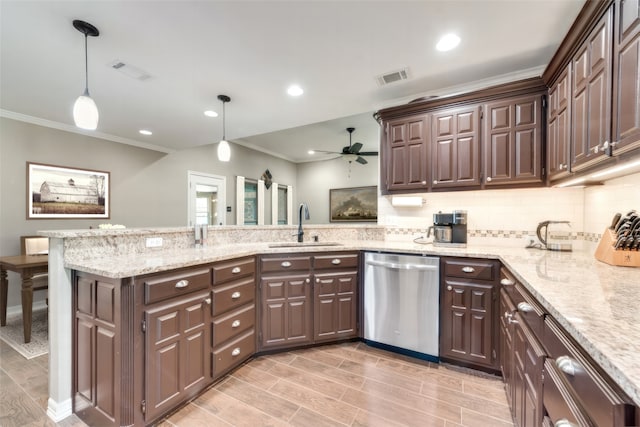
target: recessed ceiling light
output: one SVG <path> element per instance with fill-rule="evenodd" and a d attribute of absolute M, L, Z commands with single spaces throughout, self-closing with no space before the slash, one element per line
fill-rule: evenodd
<path fill-rule="evenodd" d="M 313 150 L 310 150 L 309 149 L 308 154 L 312 155 L 315 154 L 315 151 Z"/>
<path fill-rule="evenodd" d="M 460 41 L 460 37 L 453 33 L 449 33 L 441 37 L 436 46 L 436 49 L 440 51 L 448 51 L 453 49 L 459 45 Z"/>
<path fill-rule="evenodd" d="M 218 115 L 218 113 L 214 111 L 210 110 L 206 110 L 208 111 L 204 111 L 204 115 L 208 117 L 217 117 Z"/>
<path fill-rule="evenodd" d="M 296 84 L 289 86 L 288 90 L 287 88 L 287 93 L 291 96 L 299 96 L 303 94 L 304 92 L 302 88 L 298 85 L 294 85 Z"/>
<path fill-rule="evenodd" d="M 152 131 L 144 129 L 140 129 L 142 130 L 139 130 L 139 133 L 143 135 L 148 135 L 146 136 L 152 135 Z"/>

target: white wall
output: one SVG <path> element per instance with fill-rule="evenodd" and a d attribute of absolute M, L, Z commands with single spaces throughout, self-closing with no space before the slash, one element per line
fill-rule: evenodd
<path fill-rule="evenodd" d="M 307 202 L 310 212 L 310 220 L 305 222 L 316 224 L 326 224 L 330 222 L 329 203 L 329 189 L 371 186 L 377 186 L 379 174 L 378 169 L 378 157 L 367 157 L 368 162 L 365 166 L 355 162 L 350 164 L 341 158 L 319 162 L 302 163 L 297 165 L 298 174 L 297 179 L 298 187 L 293 189 L 296 196 L 294 200 L 294 223 L 297 224 L 298 209 L 299 203 Z"/>
<path fill-rule="evenodd" d="M 34 233 L 39 230 L 88 228 L 106 222 L 133 227 L 187 226 L 187 171 L 191 170 L 218 175 L 227 176 L 227 205 L 232 207 L 232 212 L 227 214 L 227 224 L 235 224 L 235 175 L 241 175 L 255 179 L 259 178 L 267 167 L 272 173 L 274 181 L 296 186 L 296 165 L 290 162 L 233 144 L 231 163 L 222 163 L 217 161 L 215 144 L 198 147 L 167 154 L 4 118 L 0 118 L 0 256 L 19 254 L 19 236 Z M 26 162 L 33 162 L 80 168 L 92 169 L 110 172 L 111 190 L 111 218 L 107 220 L 27 220 Z M 19 305 L 19 280 L 16 274 L 10 273 L 10 286 L 9 305 Z M 268 191 L 265 209 L 270 220 L 270 195 Z"/>
<path fill-rule="evenodd" d="M 618 212 L 623 215 L 633 209 L 640 211 L 640 173 L 635 174 L 605 182 L 602 186 L 587 187 L 584 192 L 584 229 L 586 233 L 602 234 L 605 229 L 610 226 L 613 216 Z"/>

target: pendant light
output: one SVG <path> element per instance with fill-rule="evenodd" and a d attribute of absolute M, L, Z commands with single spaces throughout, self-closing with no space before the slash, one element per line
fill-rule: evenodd
<path fill-rule="evenodd" d="M 73 20 L 73 27 L 85 35 L 85 89 L 83 94 L 76 99 L 73 109 L 73 114 L 75 125 L 80 128 L 94 131 L 97 127 L 99 116 L 97 106 L 89 94 L 88 87 L 88 67 L 87 36 L 97 37 L 99 33 L 98 29 L 94 26 L 82 20 Z"/>
<path fill-rule="evenodd" d="M 223 126 L 222 140 L 218 143 L 217 152 L 218 160 L 222 162 L 228 162 L 231 156 L 230 145 L 226 140 L 225 133 L 225 103 L 230 102 L 230 97 L 223 95 L 218 95 L 218 99 L 223 102 L 223 112 L 222 116 Z"/>

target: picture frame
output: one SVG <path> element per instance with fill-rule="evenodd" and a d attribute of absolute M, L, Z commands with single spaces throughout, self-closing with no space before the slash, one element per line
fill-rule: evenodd
<path fill-rule="evenodd" d="M 368 186 L 366 187 L 358 187 L 335 189 L 330 189 L 330 222 L 377 222 L 377 186 Z"/>
<path fill-rule="evenodd" d="M 110 219 L 110 172 L 27 162 L 27 219 Z"/>

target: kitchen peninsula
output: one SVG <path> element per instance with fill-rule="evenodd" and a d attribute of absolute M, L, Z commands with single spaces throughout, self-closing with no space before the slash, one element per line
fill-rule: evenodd
<path fill-rule="evenodd" d="M 640 299 L 639 273 L 636 269 L 610 266 L 596 261 L 592 254 L 595 247 L 569 253 L 560 253 L 510 247 L 488 246 L 472 241 L 467 248 L 443 248 L 398 241 L 385 240 L 385 226 L 310 226 L 308 231 L 319 235 L 321 242 L 332 242 L 332 246 L 313 245 L 299 246 L 292 242 L 292 227 L 234 227 L 210 228 L 204 247 L 193 247 L 193 230 L 185 228 L 109 230 L 77 230 L 40 232 L 50 238 L 50 346 L 49 415 L 57 421 L 71 414 L 72 406 L 72 336 L 72 270 L 116 280 L 139 277 L 145 275 L 266 254 L 377 251 L 451 257 L 465 257 L 497 259 L 511 272 L 599 366 L 636 404 L 640 406 L 640 366 L 636 356 L 640 349 L 640 330 L 636 327 L 640 317 L 631 302 Z M 146 248 L 145 242 L 148 237 L 162 237 L 163 248 Z M 290 246 L 273 245 L 273 242 L 291 242 Z M 233 243 L 247 240 L 254 243 Z"/>

